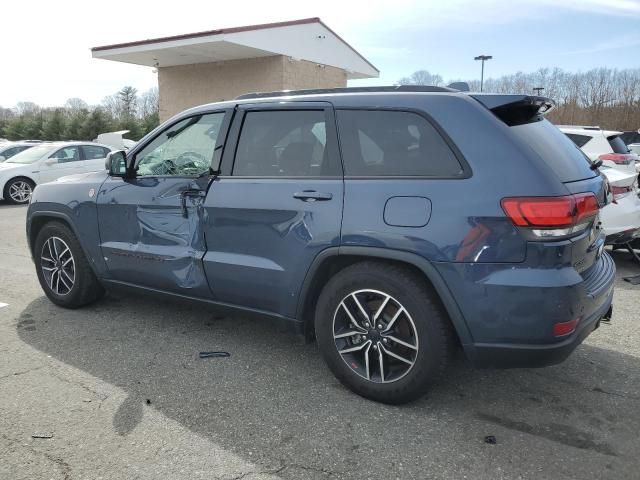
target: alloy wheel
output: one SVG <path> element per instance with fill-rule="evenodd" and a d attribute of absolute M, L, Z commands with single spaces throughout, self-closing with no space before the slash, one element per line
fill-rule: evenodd
<path fill-rule="evenodd" d="M 62 296 L 67 295 L 73 288 L 75 281 L 75 262 L 71 250 L 65 241 L 58 237 L 50 237 L 43 245 L 41 255 L 41 269 L 47 284 L 53 293 Z"/>
<path fill-rule="evenodd" d="M 353 371 L 365 379 L 375 383 L 392 383 L 404 377 L 414 366 L 419 349 L 418 336 L 414 322 L 406 308 L 392 296 L 377 290 L 364 289 L 352 292 L 343 298 L 335 311 L 333 321 L 333 336 L 336 348 L 342 359 Z"/>
<path fill-rule="evenodd" d="M 29 200 L 32 193 L 32 187 L 27 181 L 19 180 L 11 184 L 9 188 L 9 195 L 11 199 L 17 203 L 24 203 Z"/>

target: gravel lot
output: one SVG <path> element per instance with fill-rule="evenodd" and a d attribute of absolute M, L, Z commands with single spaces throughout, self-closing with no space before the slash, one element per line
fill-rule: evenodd
<path fill-rule="evenodd" d="M 619 274 L 612 325 L 603 325 L 563 365 L 539 370 L 473 370 L 461 357 L 444 383 L 419 402 L 401 408 L 381 405 L 357 397 L 339 385 L 322 362 L 315 346 L 260 320 L 223 317 L 206 308 L 118 294 L 82 310 L 68 311 L 53 306 L 41 293 L 23 234 L 26 208 L 0 204 L 0 301 L 9 305 L 0 308 L 0 479 L 305 479 L 339 478 L 352 479 L 492 479 L 639 478 L 640 456 L 640 330 L 638 324 L 639 287 L 622 282 L 622 276 L 640 272 L 626 253 L 615 253 Z M 231 358 L 198 359 L 199 350 L 226 350 Z M 486 435 L 495 435 L 497 444 L 484 443 Z M 36 433 L 53 438 L 32 438 Z"/>

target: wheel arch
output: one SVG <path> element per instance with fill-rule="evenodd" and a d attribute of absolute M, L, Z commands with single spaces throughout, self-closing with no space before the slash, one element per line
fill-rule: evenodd
<path fill-rule="evenodd" d="M 83 253 L 89 258 L 88 254 L 79 234 L 72 221 L 70 216 L 63 212 L 53 211 L 36 211 L 29 213 L 29 218 L 27 224 L 27 237 L 30 253 L 34 256 L 34 249 L 35 241 L 39 233 L 46 224 L 56 221 L 65 225 L 70 229 L 78 240 L 83 250 Z M 92 261 L 88 263 L 92 266 Z"/>
<path fill-rule="evenodd" d="M 299 297 L 296 312 L 296 318 L 303 322 L 305 337 L 309 342 L 313 337 L 313 309 L 315 305 L 315 300 L 326 283 L 334 274 L 346 267 L 355 263 L 368 260 L 390 262 L 398 264 L 410 269 L 422 277 L 426 282 L 432 286 L 449 316 L 455 331 L 462 346 L 468 355 L 473 347 L 472 337 L 459 307 L 448 287 L 437 270 L 427 259 L 412 253 L 375 247 L 345 246 L 326 249 L 316 256 L 305 277 Z"/>
<path fill-rule="evenodd" d="M 4 198 L 5 194 L 6 187 L 13 181 L 19 179 L 23 179 L 27 180 L 33 184 L 34 188 L 38 185 L 34 178 L 33 178 L 28 175 L 24 174 L 20 174 L 15 176 L 14 176 L 7 179 L 0 187 L 0 192 L 1 192 L 4 199 L 4 200 L 6 200 L 6 198 Z"/>

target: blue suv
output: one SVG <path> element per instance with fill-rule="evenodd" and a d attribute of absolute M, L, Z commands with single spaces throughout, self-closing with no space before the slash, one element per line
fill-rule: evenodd
<path fill-rule="evenodd" d="M 105 289 L 116 288 L 198 301 L 244 315 L 257 314 L 295 325 L 310 340 L 315 337 L 325 362 L 342 383 L 362 396 L 388 403 L 403 403 L 419 397 L 441 375 L 458 347 L 476 366 L 529 367 L 561 363 L 611 312 L 615 266 L 603 247 L 605 241 L 598 222 L 599 209 L 607 203 L 607 187 L 595 164 L 590 164 L 578 148 L 543 117 L 554 105 L 548 98 L 520 95 L 473 94 L 439 87 L 378 87 L 255 94 L 187 110 L 164 123 L 128 152 L 111 152 L 104 172 L 80 174 L 36 187 L 28 210 L 27 233 L 39 280 L 46 295 L 57 305 L 73 309 L 100 298 Z"/>

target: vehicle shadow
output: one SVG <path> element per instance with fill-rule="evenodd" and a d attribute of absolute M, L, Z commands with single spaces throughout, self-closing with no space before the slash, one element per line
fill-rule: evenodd
<path fill-rule="evenodd" d="M 28 206 L 27 204 L 21 204 L 15 205 L 17 204 L 12 204 L 4 200 L 0 200 L 0 208 L 7 209 L 9 209 L 24 208 Z"/>
<path fill-rule="evenodd" d="M 222 317 L 201 306 L 168 303 L 154 299 L 112 294 L 94 305 L 75 311 L 59 309 L 42 296 L 28 305 L 18 320 L 17 332 L 24 342 L 59 360 L 126 391 L 129 395 L 112 418 L 115 431 L 124 436 L 136 428 L 147 408 L 153 408 L 226 449 L 267 468 L 287 467 L 278 474 L 284 478 L 323 478 L 425 478 L 427 465 L 435 465 L 439 477 L 495 478 L 496 468 L 507 478 L 532 475 L 554 461 L 553 478 L 585 478 L 577 472 L 587 472 L 594 478 L 629 478 L 636 474 L 640 424 L 640 358 L 585 344 L 563 365 L 539 370 L 474 370 L 461 357 L 448 373 L 447 378 L 424 399 L 406 406 L 381 405 L 358 397 L 341 386 L 324 365 L 314 344 L 305 344 L 296 334 L 279 332 L 267 321 Z M 199 359 L 198 351 L 227 350 L 231 357 Z M 485 444 L 485 435 L 496 435 L 497 445 Z"/>

